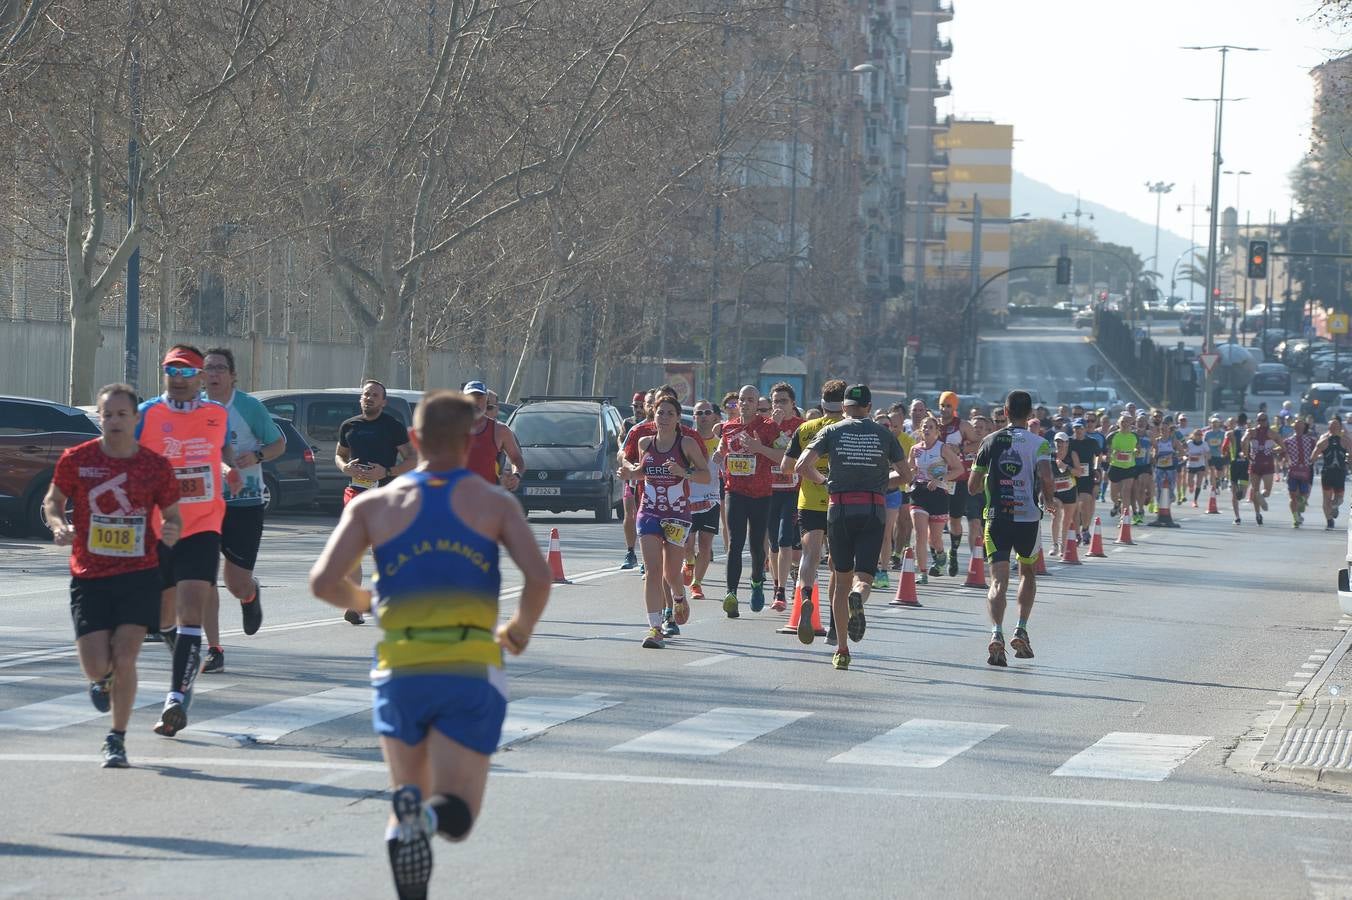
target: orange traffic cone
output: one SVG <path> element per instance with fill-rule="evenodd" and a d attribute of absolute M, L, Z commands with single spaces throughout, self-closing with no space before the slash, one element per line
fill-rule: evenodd
<path fill-rule="evenodd" d="M 1217 495 L 1214 489 L 1210 492 L 1207 514 L 1219 515 L 1219 511 L 1217 501 Z"/>
<path fill-rule="evenodd" d="M 1090 549 L 1087 556 L 1097 558 L 1106 558 L 1106 554 L 1103 546 L 1101 530 L 1101 517 L 1096 516 L 1092 528 Z"/>
<path fill-rule="evenodd" d="M 903 561 L 902 572 L 896 595 L 891 605 L 918 607 L 922 606 L 918 600 L 916 588 L 916 564 L 913 549 L 907 547 Z"/>
<path fill-rule="evenodd" d="M 968 572 L 964 585 L 966 587 L 983 588 L 987 587 L 984 568 L 984 546 L 979 545 L 971 548 Z"/>
<path fill-rule="evenodd" d="M 572 582 L 567 579 L 564 573 L 559 534 L 557 527 L 551 529 L 548 556 L 548 560 L 554 584 L 571 584 Z"/>
<path fill-rule="evenodd" d="M 1065 547 L 1062 560 L 1062 565 L 1083 565 L 1078 556 L 1078 540 L 1068 531 L 1065 543 Z"/>
<path fill-rule="evenodd" d="M 1135 543 L 1132 539 L 1130 513 L 1122 516 L 1119 529 L 1119 534 L 1115 543 L 1126 545 L 1131 545 Z"/>
<path fill-rule="evenodd" d="M 778 634 L 796 634 L 801 619 L 803 598 L 802 585 L 795 585 L 794 597 L 790 619 L 785 627 L 776 630 Z M 810 589 L 813 597 L 812 610 L 810 621 L 814 632 L 817 636 L 826 636 L 826 632 L 821 623 L 821 605 L 817 600 L 820 596 L 820 586 L 814 586 Z"/>

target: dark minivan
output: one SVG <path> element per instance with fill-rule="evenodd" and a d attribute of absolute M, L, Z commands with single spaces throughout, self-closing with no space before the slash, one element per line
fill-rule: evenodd
<path fill-rule="evenodd" d="M 98 436 L 99 428 L 82 410 L 64 404 L 38 399 L 0 395 L 0 515 L 17 534 L 41 537 L 50 536 L 42 512 L 42 504 L 56 464 L 63 451 Z"/>
<path fill-rule="evenodd" d="M 525 397 L 508 422 L 522 450 L 527 470 L 516 493 L 526 511 L 538 510 L 558 513 L 589 508 L 599 522 L 609 521 L 613 512 L 621 511 L 623 484 L 616 476 L 616 455 L 623 437 L 622 420 L 609 397 Z"/>

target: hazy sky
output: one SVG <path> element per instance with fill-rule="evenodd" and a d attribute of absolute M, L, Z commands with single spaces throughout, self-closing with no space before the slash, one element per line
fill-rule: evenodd
<path fill-rule="evenodd" d="M 955 18 L 946 27 L 955 49 L 947 65 L 954 91 L 939 111 L 1012 123 L 1015 130 L 1014 166 L 1027 176 L 1152 222 L 1156 203 L 1145 182 L 1175 182 L 1173 192 L 1165 197 L 1162 226 L 1189 237 L 1193 185 L 1201 224 L 1209 197 L 1214 104 L 1184 101 L 1185 96 L 1216 97 L 1219 85 L 1220 53 L 1179 50 L 1182 45 L 1232 44 L 1265 48 L 1265 52 L 1228 54 L 1225 95 L 1249 99 L 1225 105 L 1222 155 L 1225 169 L 1250 171 L 1239 184 L 1240 219 L 1265 220 L 1270 209 L 1285 217 L 1289 204 L 1288 175 L 1308 146 L 1313 66 L 1352 48 L 1352 33 L 1332 31 L 1314 16 L 1315 0 L 1133 0 L 955 0 Z M 1221 177 L 1221 208 L 1236 205 L 1236 176 Z"/>

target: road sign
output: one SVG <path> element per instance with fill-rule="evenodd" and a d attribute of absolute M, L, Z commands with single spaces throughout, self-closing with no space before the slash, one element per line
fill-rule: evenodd
<path fill-rule="evenodd" d="M 918 351 L 920 347 L 920 337 L 917 335 L 912 335 L 907 338 L 907 346 L 913 352 Z"/>
<path fill-rule="evenodd" d="M 1349 331 L 1349 318 L 1348 314 L 1339 313 L 1330 315 L 1327 320 L 1327 326 L 1331 335 L 1346 335 Z"/>
<path fill-rule="evenodd" d="M 1212 351 L 1199 354 L 1199 360 L 1206 374 L 1210 375 L 1213 370 L 1220 360 L 1220 353 Z"/>
<path fill-rule="evenodd" d="M 1096 384 L 1106 376 L 1106 372 L 1102 365 L 1096 364 L 1092 364 L 1087 371 L 1087 377 L 1090 382 Z"/>

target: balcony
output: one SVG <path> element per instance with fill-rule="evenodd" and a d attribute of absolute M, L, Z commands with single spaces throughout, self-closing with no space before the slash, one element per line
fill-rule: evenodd
<path fill-rule="evenodd" d="M 954 17 L 954 7 L 952 1 L 946 2 L 940 0 L 936 7 L 937 19 L 938 22 L 944 22 L 951 21 Z"/>
<path fill-rule="evenodd" d="M 936 38 L 934 45 L 934 49 L 937 54 L 944 57 L 951 57 L 953 48 L 952 41 L 948 39 Z"/>
<path fill-rule="evenodd" d="M 946 151 L 936 151 L 931 156 L 927 164 L 928 168 L 933 169 L 947 169 L 949 165 L 949 157 Z"/>
<path fill-rule="evenodd" d="M 950 79 L 945 79 L 942 83 L 937 83 L 931 88 L 931 92 L 936 96 L 947 96 L 951 94 L 952 88 Z"/>
<path fill-rule="evenodd" d="M 936 206 L 943 207 L 948 205 L 948 196 L 946 191 L 942 191 L 932 190 L 924 200 L 924 204 L 928 206 Z"/>

